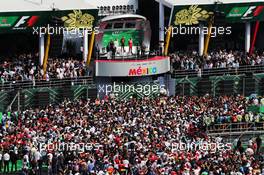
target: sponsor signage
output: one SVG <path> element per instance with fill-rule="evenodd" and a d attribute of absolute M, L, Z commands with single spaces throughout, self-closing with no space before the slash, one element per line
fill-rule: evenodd
<path fill-rule="evenodd" d="M 39 16 L 24 16 L 20 17 L 18 21 L 14 24 L 16 25 L 13 25 L 12 29 L 17 30 L 22 29 L 22 30 L 26 29 L 30 27 L 33 27 L 35 25 L 39 18 Z"/>
<path fill-rule="evenodd" d="M 111 77 L 122 77 L 147 76 L 160 74 L 169 72 L 170 70 L 170 61 L 169 57 L 156 56 L 156 57 L 146 60 L 131 60 L 127 61 L 109 60 L 97 60 L 96 63 L 96 76 Z"/>
<path fill-rule="evenodd" d="M 19 17 L 17 16 L 11 16 L 3 17 L 5 16 L 1 17 L 0 18 L 0 28 L 11 27 L 12 27 Z"/>
<path fill-rule="evenodd" d="M 234 9 L 233 7 L 227 16 L 228 17 L 242 17 L 244 13 L 248 10 L 248 7 L 234 7 Z"/>
<path fill-rule="evenodd" d="M 55 25 L 58 23 L 64 27 L 75 28 L 85 27 L 93 25 L 96 21 L 98 11 L 97 9 L 94 9 L 90 10 L 75 10 L 55 11 L 51 11 L 29 12 L 8 12 L 0 13 L 0 33 L 15 32 L 26 31 L 33 30 L 33 27 L 43 27 Z"/>
<path fill-rule="evenodd" d="M 240 18 L 242 20 L 247 20 L 256 18 L 264 12 L 264 6 L 245 6 L 243 7 L 236 7 L 232 8 L 226 17 L 229 18 Z"/>
<path fill-rule="evenodd" d="M 171 24 L 175 25 L 195 25 L 202 21 L 208 21 L 210 15 L 214 15 L 215 12 L 220 13 L 225 16 L 225 18 L 226 22 L 241 23 L 241 22 L 262 21 L 264 20 L 264 2 L 253 2 L 251 3 L 238 3 L 210 5 L 200 5 L 178 6 L 174 6 L 173 15 L 171 19 Z"/>
<path fill-rule="evenodd" d="M 0 32 L 6 31 L 5 32 L 13 31 L 17 31 L 29 29 L 35 26 L 35 25 L 39 25 L 42 24 L 43 20 L 44 19 L 40 20 L 40 16 L 36 15 L 23 15 L 23 14 L 20 16 L 0 16 Z"/>

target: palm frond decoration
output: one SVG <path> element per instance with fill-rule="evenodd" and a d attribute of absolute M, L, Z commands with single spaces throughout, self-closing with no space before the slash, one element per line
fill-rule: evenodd
<path fill-rule="evenodd" d="M 64 26 L 70 29 L 81 28 L 88 28 L 93 26 L 93 24 L 94 20 L 95 20 L 93 16 L 87 13 L 85 13 L 83 14 L 81 10 L 73 10 L 73 13 L 69 13 L 68 16 L 65 16 L 61 17 L 61 19 L 64 23 Z"/>
<path fill-rule="evenodd" d="M 198 5 L 193 5 L 188 8 L 190 9 L 186 9 L 180 10 L 180 11 L 176 13 L 175 18 L 174 24 L 177 25 L 183 24 L 185 25 L 189 25 L 198 24 L 200 20 L 207 20 L 212 14 L 213 16 L 213 12 L 209 12 L 203 9 L 198 7 Z"/>

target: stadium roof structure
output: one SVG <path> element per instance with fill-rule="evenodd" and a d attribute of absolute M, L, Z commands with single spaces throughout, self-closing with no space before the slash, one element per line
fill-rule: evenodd
<path fill-rule="evenodd" d="M 50 11 L 60 11 L 78 9 L 82 10 L 83 9 L 94 9 L 98 8 L 84 0 L 66 0 L 68 1 L 62 0 L 8 0 L 7 0 L 0 1 L 0 13 L 13 12 L 25 12 Z"/>
<path fill-rule="evenodd" d="M 218 4 L 224 4 L 241 3 L 249 3 L 264 2 L 264 0 L 194 0 L 196 1 L 192 0 L 157 0 L 155 1 L 160 2 L 169 7 L 177 6 L 194 5 L 212 5 L 217 3 Z"/>

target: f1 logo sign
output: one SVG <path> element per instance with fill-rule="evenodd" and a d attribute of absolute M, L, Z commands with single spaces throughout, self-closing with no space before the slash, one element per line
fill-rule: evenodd
<path fill-rule="evenodd" d="M 250 6 L 246 12 L 244 14 L 242 18 L 245 19 L 256 17 L 263 11 L 264 7 L 264 6 Z"/>
<path fill-rule="evenodd" d="M 13 29 L 24 29 L 28 27 L 32 27 L 38 20 L 39 16 L 22 16 L 14 26 Z"/>
<path fill-rule="evenodd" d="M 248 8 L 248 9 L 243 16 L 243 18 L 245 18 L 252 14 L 254 9 L 256 8 L 256 6 L 252 6 Z"/>
<path fill-rule="evenodd" d="M 21 27 L 22 24 L 26 23 L 26 20 L 31 16 L 24 16 L 22 17 L 21 17 L 19 21 L 18 21 L 14 27 L 16 28 Z"/>

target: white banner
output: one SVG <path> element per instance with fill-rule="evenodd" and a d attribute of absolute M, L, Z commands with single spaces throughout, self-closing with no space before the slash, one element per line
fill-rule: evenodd
<path fill-rule="evenodd" d="M 155 75 L 169 72 L 170 70 L 170 58 L 168 57 L 156 56 L 156 57 L 146 60 L 129 60 L 125 61 L 121 60 L 96 60 L 96 76 L 111 77 L 116 77 L 137 76 L 142 76 Z"/>

